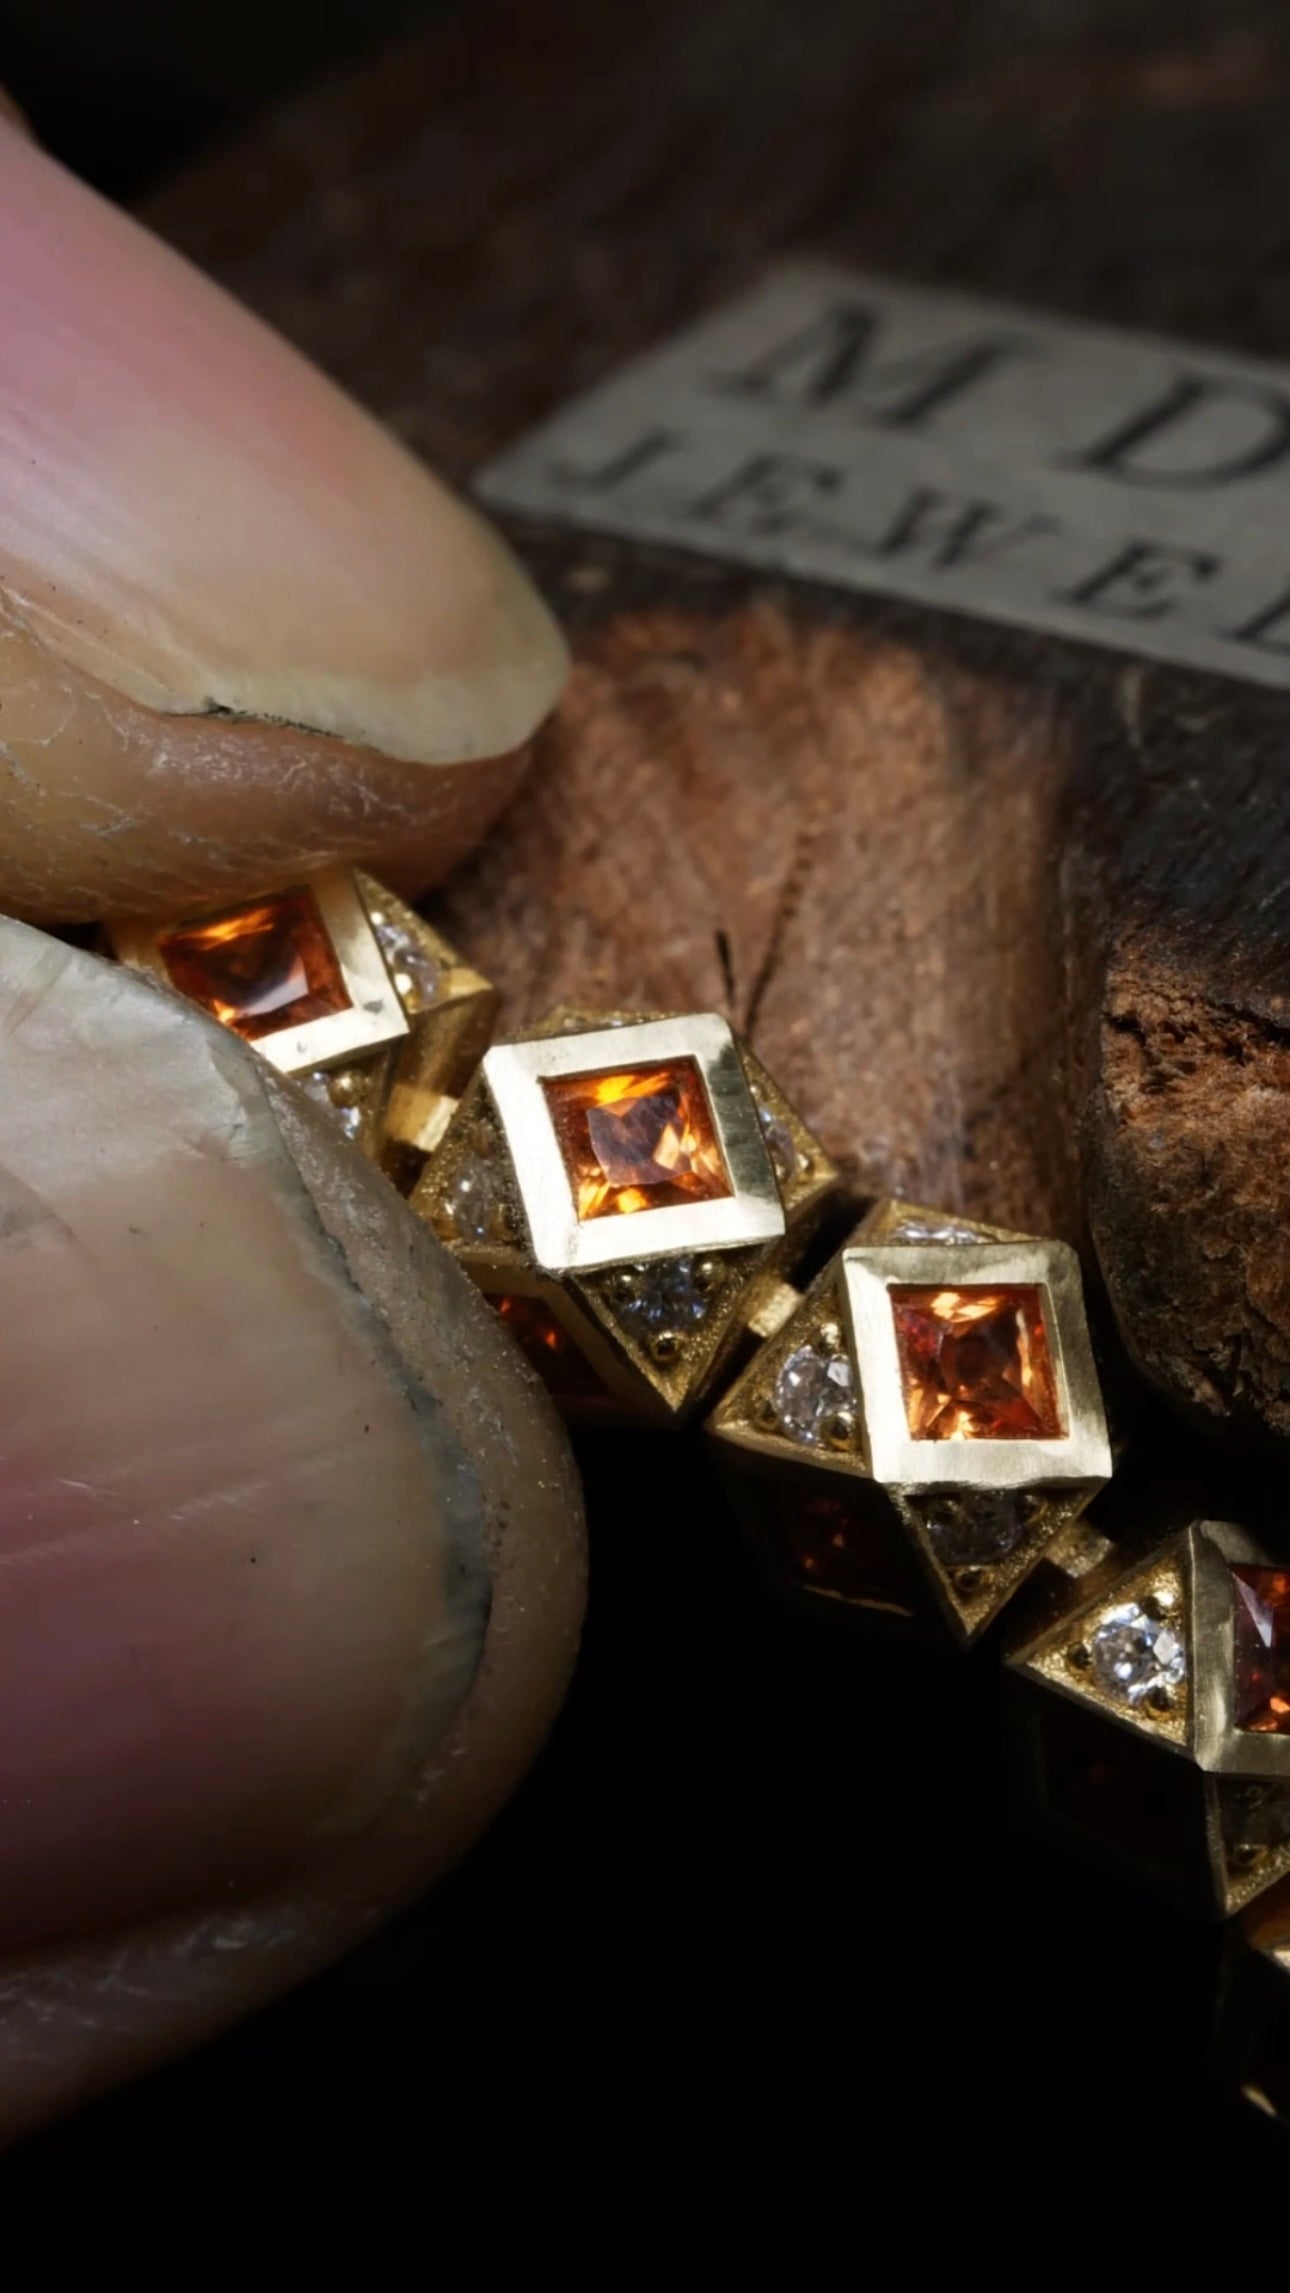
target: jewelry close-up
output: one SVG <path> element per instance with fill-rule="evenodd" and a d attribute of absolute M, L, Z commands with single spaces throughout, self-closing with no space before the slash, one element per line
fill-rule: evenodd
<path fill-rule="evenodd" d="M 490 1049 L 411 1198 L 483 1290 L 570 1413 L 674 1423 L 692 1414 L 773 1309 L 781 1276 L 806 1242 L 836 1183 L 835 1166 L 764 1068 L 717 1013 L 645 1017 L 555 1013 L 541 1029 Z"/>
<path fill-rule="evenodd" d="M 929 1625 L 937 1610 L 960 1640 L 979 1635 L 1111 1474 L 1111 1456 L 1074 1253 L 1064 1244 L 1020 1236 L 897 1200 L 879 1202 L 800 1299 L 786 1295 L 784 1319 L 718 1404 L 709 1425 L 738 1506 L 755 1530 L 771 1579 L 801 1598 Z"/>
<path fill-rule="evenodd" d="M 878 1200 L 800 1290 L 792 1279 L 838 1199 L 839 1168 L 782 1089 L 722 1015 L 557 1011 L 523 1035 L 492 1042 L 498 995 L 416 911 L 359 870 L 331 868 L 288 888 L 173 918 L 108 926 L 110 952 L 191 999 L 294 1081 L 395 1184 L 473 1278 L 570 1420 L 674 1427 L 702 1412 L 718 1469 L 772 1591 L 813 1612 L 975 1643 L 1012 1610 L 1008 1666 L 1019 1687 L 1027 1771 L 1035 1805 L 1058 1833 L 1110 1853 L 1204 1914 L 1229 1916 L 1290 1874 L 1290 1572 L 1238 1524 L 1188 1521 L 1153 1543 L 1105 1535 L 1085 1512 L 1112 1475 L 1112 1451 L 1075 1253 L 1068 1245 L 893 1197 Z"/>
<path fill-rule="evenodd" d="M 1220 1994 L 1216 2036 L 1218 2067 L 1229 2087 L 1285 2131 L 1290 2131 L 1290 1882 L 1284 1881 L 1253 1903 L 1233 1930 Z"/>
<path fill-rule="evenodd" d="M 442 1135 L 493 1031 L 497 994 L 412 908 L 360 870 L 333 866 L 294 886 L 162 921 L 116 921 L 106 928 L 107 945 L 117 959 L 159 979 L 245 1040 L 276 1069 L 294 1079 L 347 1137 L 406 1188 Z"/>
<path fill-rule="evenodd" d="M 384 2187 L 407 2134 L 493 2222 L 597 2146 L 679 2188 L 720 2132 L 760 2222 L 759 2142 L 811 2222 L 830 2201 L 819 2136 L 928 2182 L 1009 2162 L 1019 2188 L 1089 2147 L 1208 2196 L 1230 2138 L 1244 2186 L 1290 2122 L 1290 1097 L 1286 259 L 1290 17 L 1271 0 L 922 0 L 383 7 L 170 13 L 148 39 L 74 1 L 14 18 L 0 102 L 0 619 L 0 1228 L 8 1328 L 0 1422 L 0 2144 L 44 2145 L 56 2191 L 102 2159 L 161 2188 L 234 2135 L 268 2157 L 316 2113 Z M 578 2172 L 571 2211 L 604 2215 L 600 2174 Z M 813 2178 L 784 2171 L 794 2115 Z"/>
<path fill-rule="evenodd" d="M 1014 1649 L 1011 1665 L 1026 1688 L 1026 1739 L 1035 1795 L 1046 1816 L 1079 1840 L 1125 1860 L 1203 1914 L 1230 1915 L 1290 1871 L 1290 1575 L 1249 1532 L 1232 1523 L 1195 1520 L 1143 1553 L 1116 1552 L 1072 1585 L 1062 1616 Z"/>

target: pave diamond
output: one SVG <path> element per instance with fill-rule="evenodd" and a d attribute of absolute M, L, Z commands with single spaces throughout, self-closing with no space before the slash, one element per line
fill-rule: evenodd
<path fill-rule="evenodd" d="M 1167 1618 L 1154 1616 L 1137 1601 L 1116 1605 L 1104 1615 L 1089 1643 L 1093 1674 L 1103 1691 L 1135 1708 L 1152 1695 L 1166 1695 L 1187 1676 L 1185 1646 L 1176 1625 Z"/>
<path fill-rule="evenodd" d="M 922 1518 L 926 1533 L 940 1561 L 949 1567 L 982 1567 L 1009 1557 L 1024 1540 L 1030 1523 L 1030 1509 L 1023 1494 L 1014 1492 L 936 1492 L 920 1500 L 910 1499 Z"/>
<path fill-rule="evenodd" d="M 767 1151 L 775 1178 L 781 1187 L 789 1186 L 799 1174 L 799 1154 L 791 1129 L 782 1116 L 771 1107 L 758 1099 L 757 1113 Z"/>
<path fill-rule="evenodd" d="M 827 1440 L 830 1426 L 851 1406 L 853 1380 L 850 1363 L 843 1355 L 807 1345 L 795 1349 L 782 1364 L 774 1386 L 773 1404 L 780 1429 L 792 1439 L 813 1446 Z"/>
<path fill-rule="evenodd" d="M 1283 1786 L 1242 1782 L 1230 1784 L 1224 1807 L 1224 1831 L 1229 1843 L 1237 1848 L 1276 1849 L 1290 1844 L 1290 1792 Z"/>
<path fill-rule="evenodd" d="M 917 1213 L 909 1213 L 896 1220 L 889 1231 L 884 1233 L 883 1240 L 887 1243 L 958 1246 L 980 1244 L 983 1238 L 980 1232 L 948 1218 L 938 1219 Z"/>
<path fill-rule="evenodd" d="M 361 1105 L 344 1102 L 335 1095 L 337 1084 L 335 1076 L 329 1071 L 316 1069 L 297 1077 L 298 1085 L 312 1101 L 321 1108 L 346 1137 L 353 1140 L 359 1136 L 363 1123 L 363 1111 Z"/>
<path fill-rule="evenodd" d="M 720 1274 L 711 1261 L 685 1256 L 620 1269 L 618 1314 L 624 1325 L 651 1336 L 698 1326 L 708 1315 Z"/>
<path fill-rule="evenodd" d="M 458 1241 L 482 1243 L 496 1238 L 502 1218 L 504 1199 L 501 1178 L 495 1165 L 476 1156 L 463 1165 L 454 1178 L 444 1198 L 444 1208 L 453 1233 Z"/>
<path fill-rule="evenodd" d="M 425 1009 L 437 999 L 440 983 L 440 968 L 431 953 L 413 933 L 383 910 L 375 907 L 369 911 L 372 928 L 390 971 L 396 991 L 406 1008 L 413 1014 Z"/>

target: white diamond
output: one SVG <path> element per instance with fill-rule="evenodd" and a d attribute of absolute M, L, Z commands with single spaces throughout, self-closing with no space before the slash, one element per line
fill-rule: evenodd
<path fill-rule="evenodd" d="M 885 1239 L 893 1243 L 914 1244 L 966 1245 L 981 1243 L 983 1237 L 966 1226 L 948 1218 L 941 1220 L 911 1214 L 898 1219 Z"/>
<path fill-rule="evenodd" d="M 463 1166 L 452 1183 L 445 1205 L 454 1233 L 461 1242 L 483 1242 L 495 1237 L 503 1200 L 500 1178 L 495 1168 L 484 1160 L 474 1159 Z"/>
<path fill-rule="evenodd" d="M 851 1404 L 852 1375 L 849 1361 L 842 1354 L 825 1353 L 810 1345 L 797 1348 L 782 1364 L 775 1383 L 773 1405 L 781 1429 L 792 1438 L 813 1445 L 825 1439 L 829 1423 Z"/>
<path fill-rule="evenodd" d="M 438 993 L 440 980 L 439 966 L 421 941 L 405 927 L 387 916 L 383 911 L 374 910 L 370 918 L 376 938 L 389 967 L 399 996 L 414 1011 L 422 1009 L 434 1001 Z"/>
<path fill-rule="evenodd" d="M 1233 1787 L 1234 1804 L 1229 1806 L 1225 1827 L 1238 1845 L 1262 1848 L 1278 1848 L 1290 1843 L 1290 1793 L 1274 1785 L 1242 1784 L 1238 1791 Z"/>
<path fill-rule="evenodd" d="M 654 1332 L 676 1329 L 701 1322 L 710 1310 L 715 1283 L 709 1270 L 705 1275 L 696 1274 L 696 1261 L 689 1256 L 639 1265 L 623 1270 L 633 1285 L 617 1309 L 622 1320 Z"/>
<path fill-rule="evenodd" d="M 362 1129 L 363 1112 L 361 1107 L 353 1105 L 338 1105 L 332 1096 L 332 1076 L 325 1070 L 315 1070 L 297 1077 L 297 1082 L 309 1098 L 322 1109 L 347 1138 L 355 1140 Z"/>
<path fill-rule="evenodd" d="M 1023 1501 L 1016 1493 L 977 1491 L 939 1492 L 921 1501 L 910 1500 L 922 1514 L 929 1539 L 942 1562 L 951 1567 L 981 1567 L 1008 1557 L 1020 1546 L 1028 1526 Z"/>
<path fill-rule="evenodd" d="M 1135 1707 L 1154 1692 L 1167 1692 L 1183 1680 L 1187 1672 L 1185 1646 L 1175 1624 L 1151 1614 L 1137 1602 L 1127 1602 L 1107 1611 L 1091 1638 L 1090 1650 L 1094 1675 L 1103 1691 Z"/>
<path fill-rule="evenodd" d="M 768 1154 L 775 1177 L 781 1186 L 789 1185 L 799 1173 L 798 1151 L 789 1125 L 769 1106 L 758 1100 L 757 1111 Z"/>

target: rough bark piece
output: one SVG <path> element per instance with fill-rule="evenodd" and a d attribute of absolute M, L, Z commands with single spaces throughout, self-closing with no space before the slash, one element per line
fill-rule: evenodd
<path fill-rule="evenodd" d="M 443 901 L 444 927 L 504 988 L 516 1019 L 558 998 L 725 1005 L 857 1180 L 1083 1239 L 1084 1209 L 1129 1348 L 1165 1391 L 1215 1429 L 1289 1435 L 1290 1278 L 1285 1274 L 1287 939 L 1277 880 L 1285 842 L 1284 704 L 1237 686 L 736 569 L 529 528 L 515 534 L 574 632 L 578 664 L 568 700 L 525 795 Z M 965 11 L 936 0 L 801 0 L 646 1 L 629 12 L 542 0 L 421 41 L 298 103 L 155 202 L 151 216 L 458 479 L 553 405 L 753 279 L 771 255 L 807 249 L 880 270 L 1258 351 L 1284 347 L 1287 308 L 1282 222 L 1290 193 L 1290 36 L 1274 0 L 1150 0 L 1132 12 L 1095 0 L 1027 20 L 998 0 Z"/>
<path fill-rule="evenodd" d="M 1087 1210 L 1120 1325 L 1145 1372 L 1205 1425 L 1242 1436 L 1290 1435 L 1290 927 L 1286 898 L 1290 787 L 1283 765 L 1286 702 L 1217 685 L 1187 695 L 1176 680 L 1122 672 L 1112 717 L 1080 724 L 1069 800 L 1075 823 L 1062 870 L 1068 938 L 1084 1032 L 1072 1044 L 1077 1091 L 1083 1102 Z M 1126 732 L 1135 769 L 1122 768 Z"/>

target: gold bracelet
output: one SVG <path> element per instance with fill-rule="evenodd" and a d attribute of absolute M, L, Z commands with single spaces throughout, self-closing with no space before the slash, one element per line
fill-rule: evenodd
<path fill-rule="evenodd" d="M 199 1004 L 298 1084 L 395 1183 L 491 1301 L 569 1418 L 676 1426 L 704 1412 L 716 1457 L 772 1587 L 817 1611 L 974 1643 L 1007 1613 L 1033 1797 L 1055 1829 L 1099 1846 L 1209 1915 L 1236 1912 L 1290 1872 L 1290 1572 L 1242 1525 L 1191 1519 L 1111 1539 L 1086 1512 L 1114 1463 L 1075 1254 L 1067 1245 L 894 1199 L 877 1203 L 800 1290 L 793 1282 L 837 1197 L 838 1168 L 778 1084 L 721 1015 L 557 1011 L 539 1028 L 493 1043 L 497 994 L 415 911 L 360 871 L 334 866 L 298 884 L 160 924 L 121 920 L 106 932 L 111 952 Z"/>

